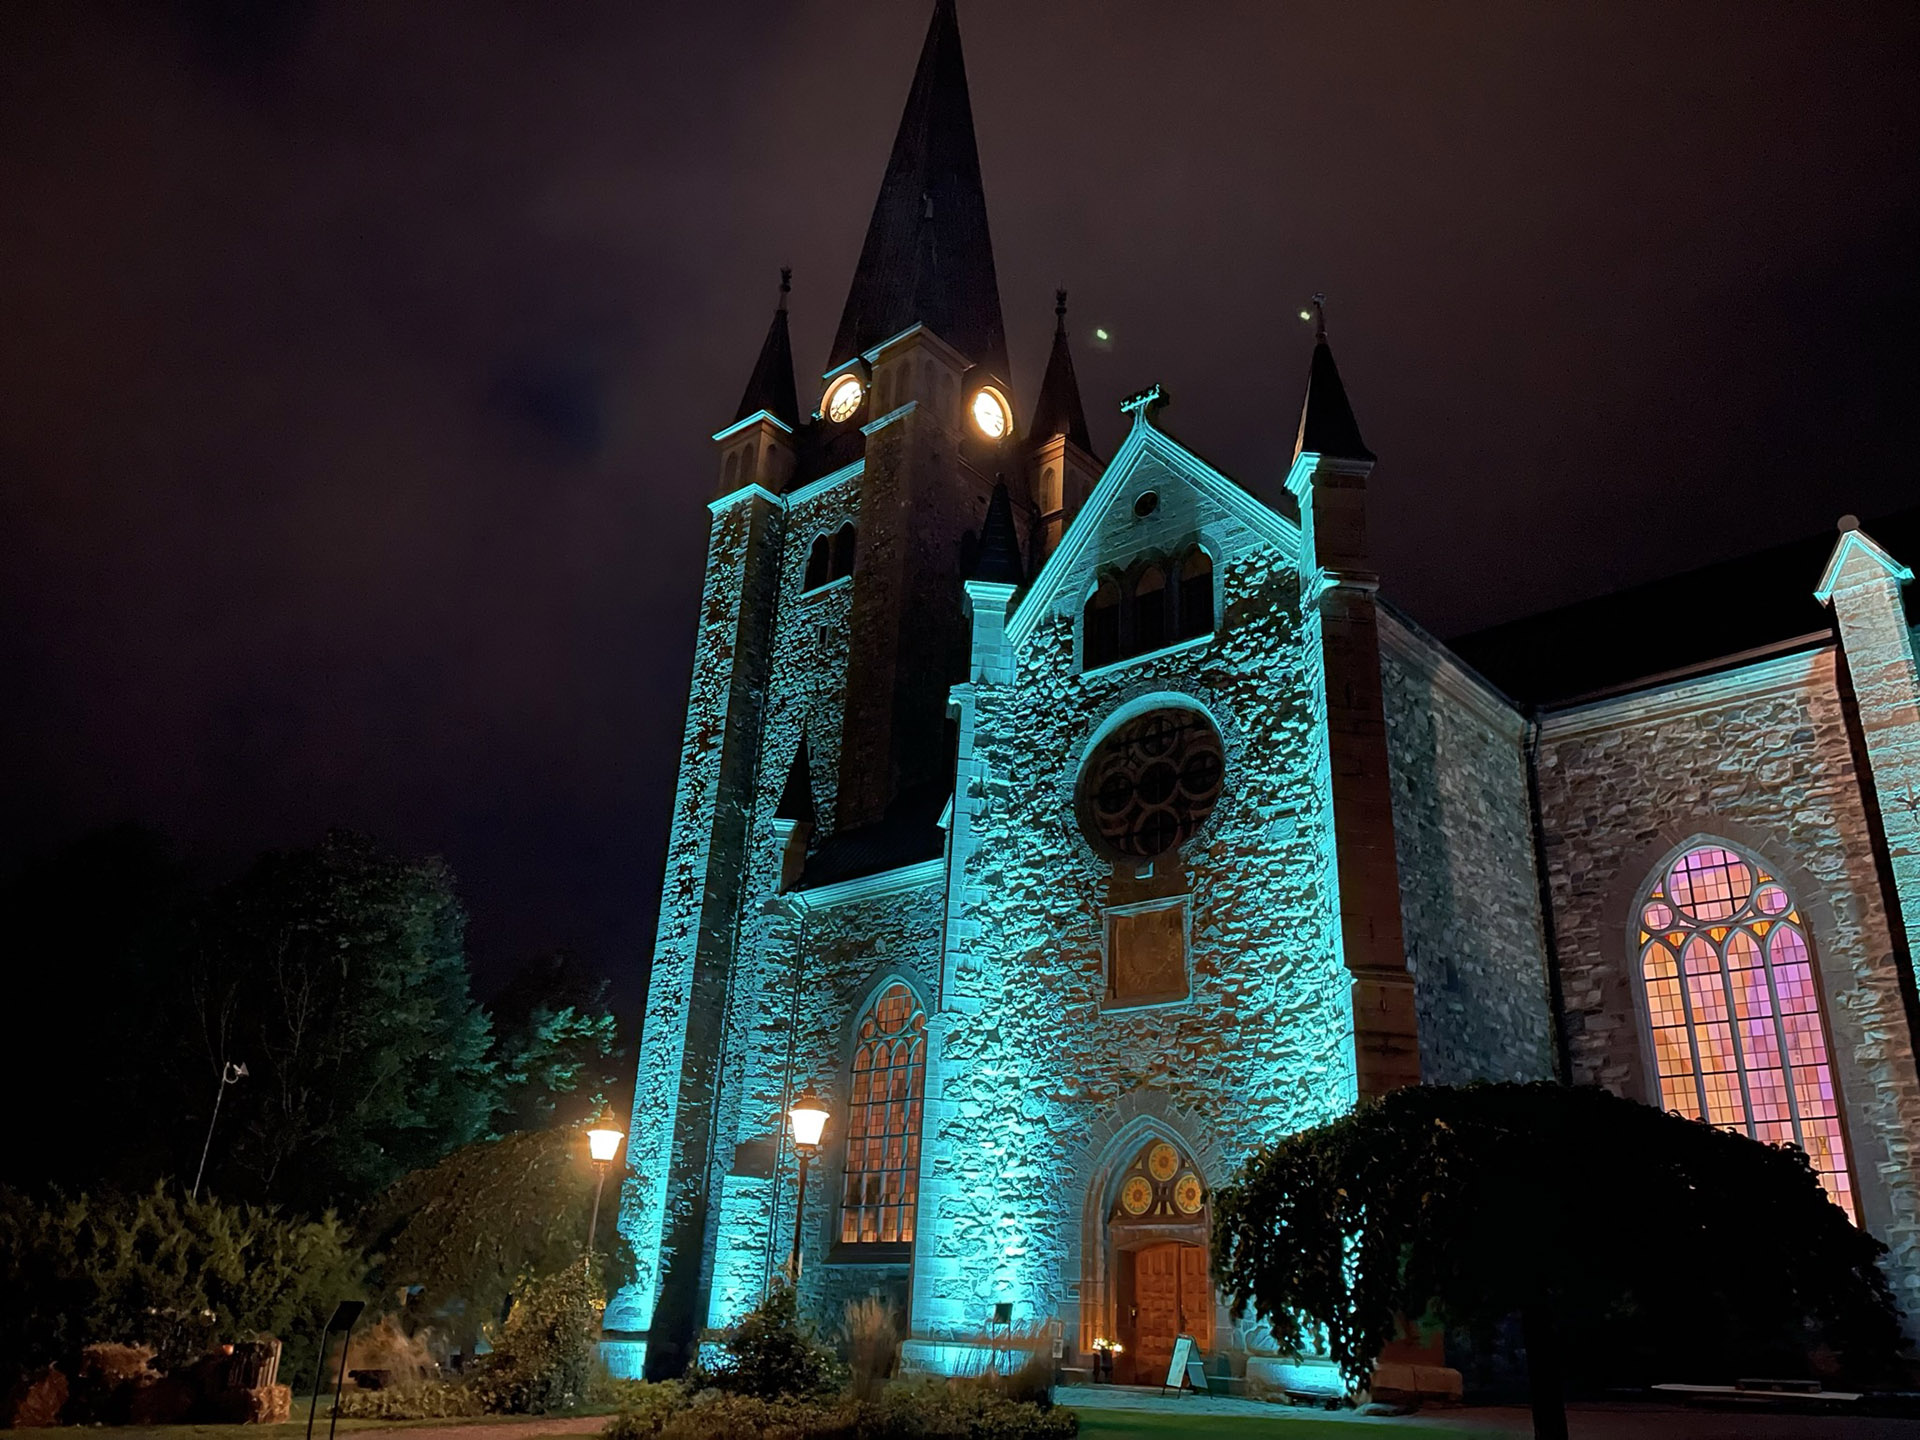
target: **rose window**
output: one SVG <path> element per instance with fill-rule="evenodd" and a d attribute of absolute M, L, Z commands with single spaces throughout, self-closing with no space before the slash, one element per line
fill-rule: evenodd
<path fill-rule="evenodd" d="M 1121 725 L 1099 743 L 1089 761 L 1082 779 L 1082 807 L 1089 836 L 1100 849 L 1117 858 L 1150 859 L 1174 849 L 1191 839 L 1214 809 L 1222 789 L 1224 758 L 1220 736 L 1205 716 L 1196 710 L 1168 708 L 1147 712 Z"/>

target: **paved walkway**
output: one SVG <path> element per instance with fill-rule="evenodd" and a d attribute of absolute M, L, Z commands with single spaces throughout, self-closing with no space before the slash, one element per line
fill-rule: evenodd
<path fill-rule="evenodd" d="M 1920 1419 L 1721 1411 L 1660 1404 L 1619 1403 L 1569 1406 L 1570 1440 L 1920 1440 Z M 1249 1399 L 1193 1395 L 1165 1396 L 1152 1387 L 1074 1386 L 1054 1389 L 1057 1403 L 1082 1411 L 1126 1411 L 1201 1417 L 1234 1416 L 1274 1423 L 1277 1440 L 1281 1440 L 1292 1421 L 1337 1422 L 1364 1430 L 1385 1428 L 1434 1436 L 1532 1436 L 1530 1413 L 1519 1407 L 1431 1408 L 1406 1417 L 1364 1416 L 1350 1410 L 1333 1411 Z"/>

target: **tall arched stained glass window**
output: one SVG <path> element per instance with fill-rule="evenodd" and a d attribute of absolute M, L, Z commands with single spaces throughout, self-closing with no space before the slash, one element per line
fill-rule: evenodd
<path fill-rule="evenodd" d="M 853 1066 L 840 1238 L 843 1243 L 903 1243 L 914 1239 L 925 1058 L 926 1013 L 908 988 L 896 982 L 881 994 L 859 1024 Z"/>
<path fill-rule="evenodd" d="M 1785 888 L 1752 859 L 1726 846 L 1710 844 L 1687 850 L 1657 878 L 1641 907 L 1639 926 L 1640 961 L 1662 1104 L 1667 1108 L 1770 1143 L 1795 1142 L 1805 1150 L 1830 1196 L 1857 1220 L 1832 1068 L 1804 920 Z"/>

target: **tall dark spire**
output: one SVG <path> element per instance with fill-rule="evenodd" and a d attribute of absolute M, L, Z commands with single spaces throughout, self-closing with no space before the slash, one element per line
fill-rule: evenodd
<path fill-rule="evenodd" d="M 1372 462 L 1377 458 L 1365 445 L 1327 340 L 1323 295 L 1315 295 L 1316 343 L 1311 362 L 1308 385 L 1297 435 L 1295 453 L 1311 452 L 1330 458 Z"/>
<path fill-rule="evenodd" d="M 781 273 L 780 296 L 777 308 L 735 417 L 737 422 L 764 409 L 790 427 L 798 426 L 798 406 L 788 325 L 787 299 L 791 286 L 791 268 L 782 268 Z"/>
<path fill-rule="evenodd" d="M 1065 323 L 1067 291 L 1056 290 L 1056 325 L 1051 352 L 1037 400 L 1029 432 L 1030 440 L 1038 444 L 1060 433 L 1091 456 L 1092 446 L 1070 351 Z"/>
<path fill-rule="evenodd" d="M 919 322 L 1003 381 L 1010 379 L 985 203 L 954 0 L 937 0 L 828 363 L 834 367 Z"/>
<path fill-rule="evenodd" d="M 1018 586 L 1024 582 L 1019 539 L 1012 510 L 1010 493 L 1003 479 L 995 484 L 981 531 L 977 555 L 968 579 Z"/>

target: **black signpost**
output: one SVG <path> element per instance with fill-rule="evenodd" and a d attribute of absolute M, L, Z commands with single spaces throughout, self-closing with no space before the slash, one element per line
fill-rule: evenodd
<path fill-rule="evenodd" d="M 358 1300 L 344 1300 L 337 1303 L 318 1340 L 315 1381 L 305 1440 L 312 1440 L 314 1422 L 324 1369 L 327 1337 L 337 1330 L 343 1335 L 340 1371 L 337 1379 L 335 1402 L 330 1419 L 328 1440 L 333 1440 L 338 1417 L 338 1408 L 343 1390 L 350 1332 L 365 1308 L 365 1302 Z"/>

